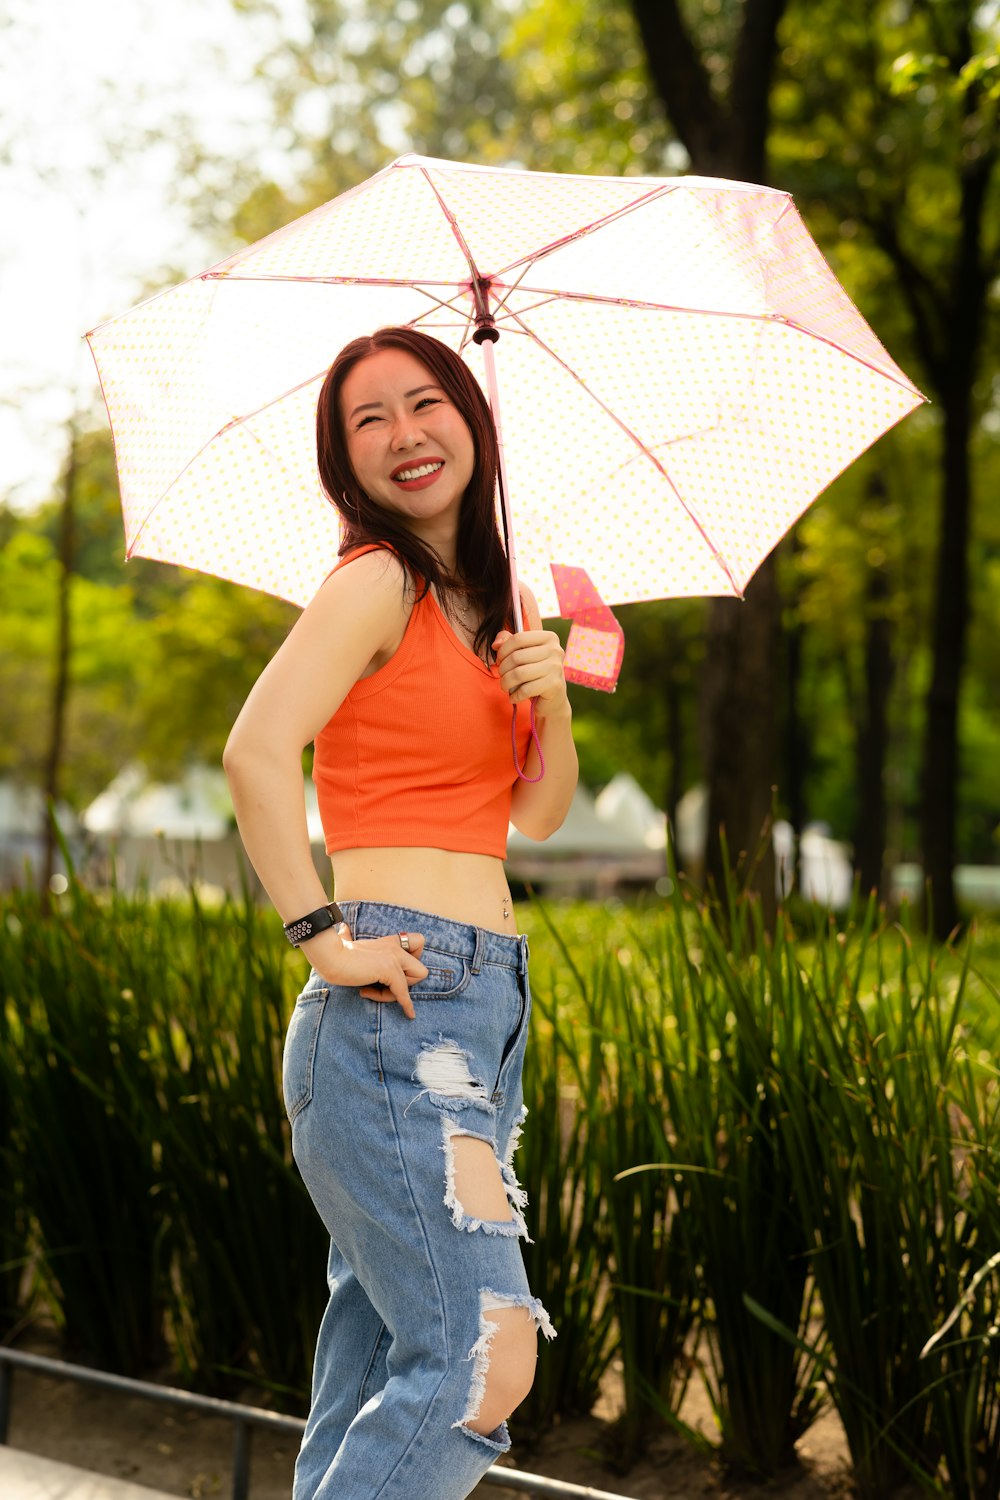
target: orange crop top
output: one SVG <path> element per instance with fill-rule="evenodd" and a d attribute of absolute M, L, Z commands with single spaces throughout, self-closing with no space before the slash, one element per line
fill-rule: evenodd
<path fill-rule="evenodd" d="M 511 738 L 512 705 L 500 683 L 497 665 L 487 665 L 454 633 L 430 591 L 414 605 L 401 643 L 391 659 L 372 675 L 357 681 L 315 740 L 313 772 L 327 852 L 360 847 L 424 846 L 504 857 L 515 772 Z M 530 704 L 517 704 L 518 763 L 523 766 L 530 737 Z M 345 555 L 338 568 L 377 546 L 370 544 Z"/>

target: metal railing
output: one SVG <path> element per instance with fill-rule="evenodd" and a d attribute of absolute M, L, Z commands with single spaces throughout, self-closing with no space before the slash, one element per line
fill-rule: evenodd
<path fill-rule="evenodd" d="M 7 1444 L 14 1369 L 23 1368 L 42 1375 L 71 1380 L 232 1421 L 234 1427 L 231 1500 L 247 1500 L 253 1428 L 300 1437 L 305 1428 L 305 1420 L 224 1399 L 202 1395 L 0 1346 L 0 1444 Z M 515 1469 L 494 1467 L 483 1476 L 483 1483 L 558 1500 L 627 1500 L 613 1493 L 546 1478 Z"/>

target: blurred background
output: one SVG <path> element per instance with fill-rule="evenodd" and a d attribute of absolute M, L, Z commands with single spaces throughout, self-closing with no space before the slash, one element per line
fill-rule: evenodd
<path fill-rule="evenodd" d="M 64 889 L 66 868 L 45 809 L 54 802 L 71 857 L 89 880 L 238 887 L 240 852 L 219 761 L 226 734 L 251 684 L 294 620 L 291 605 L 211 578 L 140 560 L 125 562 L 111 439 L 83 332 L 349 188 L 403 152 L 575 173 L 722 175 L 790 189 L 823 251 L 889 351 L 930 399 L 824 492 L 751 582 L 746 601 L 677 600 L 621 608 L 627 654 L 615 696 L 573 689 L 583 787 L 566 829 L 543 850 L 511 838 L 511 876 L 546 888 L 599 896 L 639 886 L 667 894 L 667 827 L 678 865 L 698 880 L 723 877 L 722 823 L 730 860 L 770 903 L 793 892 L 843 907 L 855 878 L 893 904 L 933 883 L 933 928 L 943 938 L 961 916 L 1000 905 L 1000 510 L 994 502 L 1000 471 L 997 287 L 1000 253 L 998 5 L 910 0 L 452 0 L 174 0 L 174 4 L 7 0 L 0 16 L 0 193 L 4 206 L 0 281 L 0 881 Z"/>

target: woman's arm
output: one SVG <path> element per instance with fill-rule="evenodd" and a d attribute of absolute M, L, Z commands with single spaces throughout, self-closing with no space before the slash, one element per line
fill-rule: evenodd
<path fill-rule="evenodd" d="M 313 865 L 307 830 L 301 763 L 303 749 L 325 725 L 376 654 L 398 639 L 407 619 L 402 564 L 388 552 L 366 553 L 331 575 L 304 612 L 254 686 L 230 734 L 223 759 L 242 840 L 252 864 L 284 923 L 326 905 L 329 897 Z M 420 942 L 413 945 L 414 964 L 395 939 L 376 954 L 372 943 L 352 944 L 329 929 L 302 945 L 316 969 L 332 982 L 354 985 L 387 984 L 408 1014 L 413 1014 L 407 984 L 427 974 L 419 960 Z"/>
<path fill-rule="evenodd" d="M 494 643 L 502 682 L 513 703 L 534 697 L 537 735 L 544 755 L 545 773 L 540 781 L 531 783 L 518 779 L 512 796 L 511 821 L 524 836 L 542 841 L 562 825 L 578 782 L 578 762 L 572 734 L 572 718 L 563 669 L 564 653 L 555 632 L 543 630 L 537 604 L 529 589 L 520 585 L 526 630 L 516 635 L 501 631 Z M 532 741 L 524 772 L 526 776 L 536 776 L 540 768 L 538 753 Z"/>

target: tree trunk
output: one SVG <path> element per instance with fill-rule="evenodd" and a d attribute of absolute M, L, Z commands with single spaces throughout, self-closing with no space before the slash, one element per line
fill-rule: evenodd
<path fill-rule="evenodd" d="M 854 841 L 854 860 L 863 897 L 874 889 L 881 898 L 884 894 L 884 860 L 888 817 L 885 784 L 885 771 L 888 749 L 888 704 L 893 680 L 892 635 L 886 608 L 890 595 L 889 580 L 885 567 L 870 567 L 867 576 L 867 590 L 865 660 L 865 710 L 856 745 L 858 800 Z M 873 503 L 885 503 L 885 486 L 881 476 L 875 474 L 868 492 Z"/>
<path fill-rule="evenodd" d="M 674 636 L 674 648 L 667 668 L 664 687 L 666 712 L 668 767 L 665 805 L 668 817 L 668 837 L 673 843 L 673 854 L 678 870 L 682 869 L 681 855 L 674 838 L 677 825 L 677 808 L 684 791 L 684 737 L 682 693 L 674 663 L 679 659 L 684 644 L 678 632 Z"/>
<path fill-rule="evenodd" d="M 707 631 L 707 650 L 699 715 L 709 797 L 706 873 L 721 894 L 725 885 L 719 830 L 724 825 L 733 863 L 741 850 L 756 855 L 766 820 L 769 826 L 775 770 L 777 692 L 774 667 L 779 618 L 773 555 L 762 565 L 746 590 L 745 600 L 717 599 L 710 603 Z M 740 34 L 734 49 L 729 97 L 725 105 L 717 99 L 677 0 L 632 0 L 652 79 L 696 173 L 765 183 L 770 87 L 776 51 L 776 33 L 787 0 L 746 0 Z M 760 893 L 765 924 L 771 929 L 776 911 L 773 845 L 768 833 L 752 886 Z"/>
<path fill-rule="evenodd" d="M 774 668 L 779 626 L 774 555 L 766 560 L 752 581 L 754 605 L 734 600 L 713 601 L 708 620 L 706 661 L 703 676 L 701 714 L 703 751 L 708 783 L 708 843 L 706 851 L 706 876 L 720 894 L 726 888 L 721 833 L 725 832 L 730 868 L 735 870 L 743 858 L 752 862 L 761 855 L 751 887 L 759 892 L 766 926 L 771 927 L 776 910 L 774 855 L 770 833 L 777 708 L 777 682 Z"/>
<path fill-rule="evenodd" d="M 805 822 L 805 786 L 810 764 L 810 749 L 800 708 L 799 693 L 802 676 L 804 629 L 798 615 L 797 585 L 791 602 L 794 619 L 784 632 L 785 653 L 785 679 L 784 788 L 789 822 L 798 840 Z M 794 528 L 787 541 L 797 576 L 797 557 L 802 548 Z"/>
<path fill-rule="evenodd" d="M 925 877 L 931 881 L 934 936 L 943 942 L 959 922 L 953 879 L 959 765 L 958 742 L 958 707 L 969 611 L 968 554 L 971 490 L 970 460 L 971 400 L 971 371 L 970 380 L 957 382 L 954 390 L 942 392 L 944 426 L 943 489 L 936 575 L 932 678 L 926 702 L 922 788 L 921 842 Z"/>
<path fill-rule="evenodd" d="M 59 550 L 60 571 L 58 588 L 57 631 L 49 743 L 44 769 L 43 790 L 46 801 L 41 882 L 42 901 L 47 904 L 55 865 L 56 841 L 55 807 L 59 797 L 61 772 L 64 749 L 66 708 L 70 683 L 71 628 L 70 605 L 71 582 L 75 566 L 76 528 L 76 496 L 78 461 L 78 438 L 75 418 L 69 425 L 69 441 L 60 513 Z"/>

